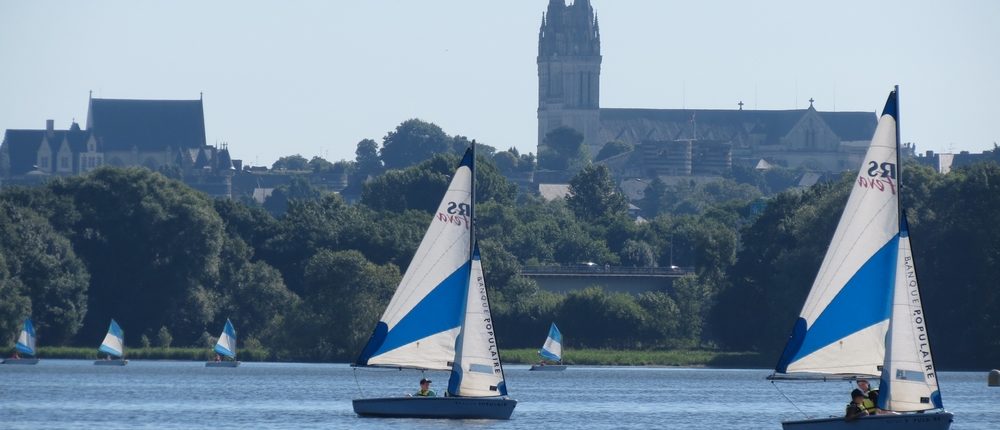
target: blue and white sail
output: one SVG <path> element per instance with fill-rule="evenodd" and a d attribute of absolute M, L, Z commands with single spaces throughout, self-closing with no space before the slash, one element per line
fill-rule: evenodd
<path fill-rule="evenodd" d="M 464 321 L 456 345 L 456 353 L 448 388 L 449 395 L 463 397 L 480 397 L 503 396 L 507 394 L 486 286 L 478 245 L 477 243 L 473 252 L 471 270 L 464 309 Z"/>
<path fill-rule="evenodd" d="M 116 321 L 112 319 L 107 333 L 98 350 L 115 357 L 121 358 L 124 354 L 124 333 Z"/>
<path fill-rule="evenodd" d="M 889 335 L 886 339 L 887 347 L 879 388 L 878 405 L 880 409 L 898 412 L 930 410 L 943 408 L 928 336 L 926 317 L 923 311 L 916 270 L 910 246 L 909 229 L 904 215 L 901 220 L 901 226 L 895 287 L 892 303 L 892 317 L 890 321 Z"/>
<path fill-rule="evenodd" d="M 15 347 L 18 352 L 31 356 L 36 355 L 36 333 L 32 322 L 30 318 L 26 318 L 23 324 L 23 327 L 18 337 Z"/>
<path fill-rule="evenodd" d="M 562 336 L 555 323 L 551 323 L 550 330 L 548 336 L 541 350 L 539 350 L 539 355 L 544 358 L 552 361 L 561 362 L 562 350 Z"/>
<path fill-rule="evenodd" d="M 408 268 L 368 342 L 357 361 L 357 365 L 438 370 L 452 370 L 455 359 L 456 343 L 463 321 L 465 304 L 471 273 L 472 202 L 473 194 L 473 151 L 470 147 L 463 158 Z"/>
<path fill-rule="evenodd" d="M 215 352 L 223 356 L 235 359 L 237 348 L 237 334 L 230 320 L 227 319 L 224 329 L 220 335 L 214 349 Z"/>
<path fill-rule="evenodd" d="M 888 332 L 900 239 L 897 173 L 897 99 L 894 91 L 887 102 L 833 238 L 788 342 L 776 368 L 778 374 L 806 374 L 877 377 L 884 362 L 886 333 Z"/>

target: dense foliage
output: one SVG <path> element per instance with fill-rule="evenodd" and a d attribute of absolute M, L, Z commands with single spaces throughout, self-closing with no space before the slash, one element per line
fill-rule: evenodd
<path fill-rule="evenodd" d="M 242 342 L 267 348 L 276 359 L 351 360 L 360 351 L 417 247 L 467 140 L 411 119 L 389 134 L 381 147 L 372 139 L 359 142 L 356 160 L 334 163 L 294 156 L 284 160 L 314 172 L 341 169 L 353 178 L 364 174 L 357 204 L 298 180 L 289 184 L 266 206 L 210 198 L 162 174 L 144 169 L 102 168 L 83 176 L 55 179 L 37 188 L 6 188 L 0 194 L 0 341 L 9 346 L 23 317 L 34 317 L 42 345 L 97 346 L 111 317 L 122 323 L 129 346 L 206 347 L 228 317 L 236 324 Z M 777 356 L 815 276 L 850 189 L 852 176 L 806 188 L 774 193 L 787 185 L 787 173 L 741 170 L 726 180 L 704 184 L 651 182 L 638 205 L 646 221 L 638 223 L 605 167 L 584 164 L 571 182 L 569 198 L 549 201 L 519 189 L 505 177 L 535 168 L 533 155 L 482 147 L 477 168 L 477 225 L 499 339 L 504 348 L 538 348 L 553 320 L 566 332 L 568 348 L 722 348 Z M 1000 212 L 1000 165 L 984 163 L 941 175 L 912 164 L 905 167 L 903 188 L 928 319 L 937 358 L 942 366 L 986 366 L 1000 361 L 1000 292 L 993 281 L 1000 276 L 1000 231 L 991 216 Z M 525 266 L 579 265 L 692 268 L 693 272 L 663 291 L 630 295 L 591 286 L 563 294 L 546 291 L 520 273 Z M 434 132 L 427 139 L 413 137 L 420 132 Z"/>

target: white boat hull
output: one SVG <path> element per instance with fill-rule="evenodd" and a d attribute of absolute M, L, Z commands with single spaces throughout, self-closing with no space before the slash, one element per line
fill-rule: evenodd
<path fill-rule="evenodd" d="M 120 359 L 116 359 L 112 360 L 95 360 L 94 365 L 103 366 L 124 366 L 128 364 L 128 360 Z"/>
<path fill-rule="evenodd" d="M 238 361 L 221 361 L 217 362 L 206 362 L 205 367 L 214 367 L 233 368 L 237 367 L 242 363 Z"/>
<path fill-rule="evenodd" d="M 353 407 L 356 414 L 367 417 L 415 418 L 458 419 L 489 419 L 504 420 L 509 419 L 517 403 L 516 400 L 504 398 L 425 397 L 400 397 L 396 398 L 383 398 L 357 399 L 353 401 Z"/>
<path fill-rule="evenodd" d="M 532 365 L 529 371 L 563 371 L 567 369 L 567 365 Z"/>
<path fill-rule="evenodd" d="M 2 364 L 26 365 L 34 365 L 38 364 L 39 360 L 38 358 L 26 358 L 14 359 L 10 358 L 3 360 Z"/>
<path fill-rule="evenodd" d="M 900 429 L 911 430 L 949 430 L 954 415 L 945 411 L 939 413 L 911 413 L 896 415 L 879 415 L 864 417 L 851 421 L 847 421 L 842 418 L 833 418 L 783 422 L 781 427 L 785 430 L 892 430 Z"/>

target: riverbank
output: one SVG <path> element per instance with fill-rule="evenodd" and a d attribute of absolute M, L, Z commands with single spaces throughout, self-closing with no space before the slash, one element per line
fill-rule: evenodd
<path fill-rule="evenodd" d="M 126 350 L 126 359 L 153 360 L 209 361 L 214 359 L 216 354 L 209 348 L 174 348 L 150 347 L 148 348 L 130 348 Z M 98 359 L 98 352 L 95 348 L 73 347 L 39 347 L 37 356 L 41 358 L 60 359 Z M 268 351 L 263 349 L 244 349 L 238 351 L 238 360 L 243 361 L 267 361 L 270 355 Z"/>
<path fill-rule="evenodd" d="M 573 365 L 639 366 L 713 367 L 734 368 L 767 368 L 774 364 L 757 353 L 749 352 L 724 352 L 705 350 L 656 350 L 650 351 L 634 350 L 580 349 L 564 350 L 563 363 Z M 502 351 L 503 362 L 514 364 L 534 364 L 540 360 L 536 349 L 513 349 Z"/>

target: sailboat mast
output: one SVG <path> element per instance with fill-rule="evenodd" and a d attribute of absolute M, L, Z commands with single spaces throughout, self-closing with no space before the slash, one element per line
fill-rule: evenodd
<path fill-rule="evenodd" d="M 902 190 L 901 185 L 902 187 L 902 169 L 901 154 L 902 150 L 899 114 L 900 109 L 899 94 L 899 85 L 894 85 L 895 109 L 895 118 L 896 156 L 896 175 L 897 207 L 897 222 L 899 226 L 902 226 L 903 219 Z"/>
<path fill-rule="evenodd" d="M 470 230 L 469 253 L 469 260 L 470 262 L 474 254 L 474 249 L 476 242 L 476 220 L 475 215 L 476 193 L 476 167 L 476 156 L 475 151 L 476 141 L 473 139 L 471 143 L 471 152 L 472 158 L 470 166 L 471 174 L 471 186 L 470 209 Z"/>

